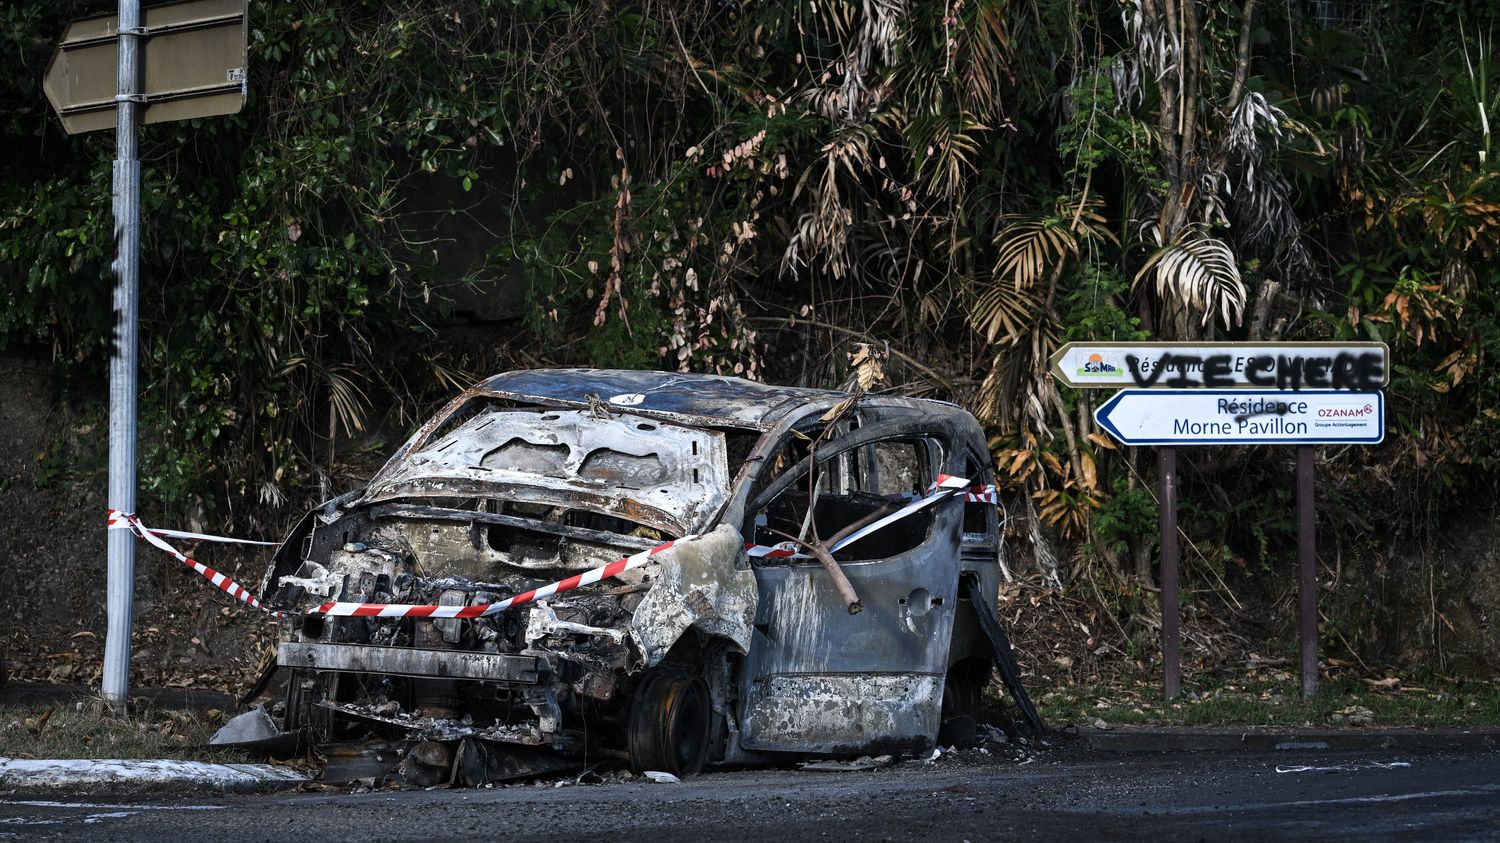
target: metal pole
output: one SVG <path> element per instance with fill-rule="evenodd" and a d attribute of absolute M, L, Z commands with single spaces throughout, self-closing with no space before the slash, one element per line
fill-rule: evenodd
<path fill-rule="evenodd" d="M 1301 680 L 1302 698 L 1311 698 L 1316 692 L 1319 679 L 1317 653 L 1318 647 L 1316 565 L 1316 530 L 1314 446 L 1303 445 L 1297 447 L 1297 467 L 1296 474 L 1298 521 L 1298 552 L 1300 572 L 1299 589 L 1299 609 Z"/>
<path fill-rule="evenodd" d="M 1177 480 L 1175 447 L 1162 447 L 1158 449 L 1159 461 L 1161 554 L 1160 572 L 1164 676 L 1164 695 L 1167 700 L 1174 700 L 1179 695 L 1181 684 L 1179 585 L 1178 578 L 1179 554 L 1177 515 Z"/>
<path fill-rule="evenodd" d="M 138 272 L 139 268 L 141 175 L 137 144 L 140 104 L 140 5 L 138 0 L 120 0 L 118 10 L 117 155 L 113 166 L 113 213 L 117 254 L 113 269 L 114 344 L 110 364 L 110 421 L 108 506 L 127 513 L 135 512 L 136 468 Z M 131 645 L 135 551 L 134 535 L 125 529 L 107 532 L 107 632 L 101 691 L 107 703 L 122 705 L 127 702 Z"/>

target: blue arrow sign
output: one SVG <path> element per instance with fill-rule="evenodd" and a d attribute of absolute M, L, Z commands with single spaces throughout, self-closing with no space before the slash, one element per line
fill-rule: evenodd
<path fill-rule="evenodd" d="M 1285 444 L 1379 444 L 1384 438 L 1384 392 L 1249 390 L 1183 390 L 1129 389 L 1118 392 L 1094 412 L 1098 425 L 1122 444 L 1167 446 Z"/>

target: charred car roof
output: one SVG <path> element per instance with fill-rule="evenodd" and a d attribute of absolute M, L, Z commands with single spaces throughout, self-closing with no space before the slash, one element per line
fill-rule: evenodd
<path fill-rule="evenodd" d="M 472 389 L 471 394 L 492 395 L 522 402 L 550 405 L 588 406 L 591 398 L 644 415 L 676 416 L 681 420 L 711 426 L 769 430 L 787 410 L 813 401 L 842 399 L 849 394 L 834 390 L 768 385 L 734 377 L 670 372 L 596 369 L 539 369 L 508 372 L 489 378 Z M 926 399 L 920 403 L 931 410 L 950 409 L 961 412 L 956 406 Z"/>
<path fill-rule="evenodd" d="M 840 398 L 844 393 L 827 390 L 766 385 L 735 377 L 650 371 L 583 369 L 543 369 L 507 372 L 487 379 L 475 391 L 519 400 L 587 406 L 590 396 L 636 413 L 687 416 L 704 424 L 763 429 L 769 427 L 779 408 L 822 398 Z"/>

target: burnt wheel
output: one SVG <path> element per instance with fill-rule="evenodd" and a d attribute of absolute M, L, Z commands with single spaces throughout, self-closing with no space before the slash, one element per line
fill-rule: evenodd
<path fill-rule="evenodd" d="M 705 763 L 709 749 L 712 706 L 708 686 L 701 678 L 662 673 L 649 676 L 638 690 L 632 704 L 628 733 L 628 748 L 632 766 L 638 771 L 661 771 L 684 777 L 700 772 Z"/>
<path fill-rule="evenodd" d="M 983 690 L 989 679 L 988 665 L 981 663 L 961 662 L 950 670 L 946 678 L 941 704 L 941 723 L 938 738 L 940 744 L 947 746 L 971 747 L 978 742 L 978 724 L 983 703 Z"/>

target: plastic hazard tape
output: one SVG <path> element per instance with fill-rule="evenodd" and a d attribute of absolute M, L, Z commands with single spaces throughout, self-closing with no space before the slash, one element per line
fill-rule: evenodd
<path fill-rule="evenodd" d="M 344 617 L 410 617 L 440 619 L 469 619 L 487 616 L 616 576 L 625 571 L 642 566 L 653 556 L 680 543 L 702 537 L 693 533 L 588 571 L 494 603 L 463 606 L 327 602 L 308 613 Z M 969 480 L 940 474 L 931 493 L 841 539 L 831 549 L 836 551 L 900 519 L 943 500 L 962 494 L 969 494 Z M 786 558 L 800 555 L 791 547 L 781 545 L 770 547 L 747 543 L 746 550 L 750 557 Z"/>
<path fill-rule="evenodd" d="M 988 485 L 976 486 L 965 491 L 967 502 L 978 502 L 995 504 L 999 503 L 997 488 L 993 483 Z"/>
<path fill-rule="evenodd" d="M 140 526 L 137 518 L 138 529 L 143 530 L 157 536 L 185 539 L 195 541 L 263 546 L 279 546 L 280 542 L 268 542 L 226 537 L 192 532 L 153 528 L 147 528 Z M 130 528 L 125 519 L 134 517 L 112 509 L 108 513 L 108 519 L 107 524 L 109 529 L 119 529 Z"/>
<path fill-rule="evenodd" d="M 185 555 L 166 542 L 161 536 L 167 535 L 198 540 L 256 545 L 273 545 L 277 543 L 253 541 L 178 531 L 156 530 L 145 527 L 136 515 L 112 509 L 108 510 L 107 529 L 126 529 L 161 550 L 173 556 L 230 595 L 275 617 L 284 617 L 285 613 L 268 609 L 245 588 L 225 575 Z"/>
<path fill-rule="evenodd" d="M 974 494 L 969 489 L 967 479 L 940 474 L 927 495 L 913 500 L 902 508 L 873 522 L 841 539 L 830 548 L 830 552 L 836 552 L 888 525 L 942 500 L 961 494 Z M 810 558 L 797 550 L 794 542 L 784 542 L 771 547 L 746 543 L 747 554 L 753 558 Z"/>

